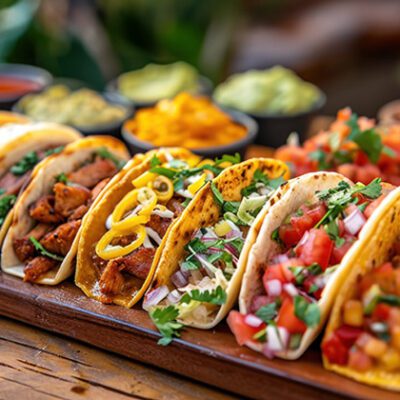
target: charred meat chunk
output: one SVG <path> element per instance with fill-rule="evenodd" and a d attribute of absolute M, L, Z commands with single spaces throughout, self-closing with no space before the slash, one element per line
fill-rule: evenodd
<path fill-rule="evenodd" d="M 163 237 L 168 229 L 168 228 L 172 221 L 172 220 L 173 219 L 160 217 L 159 215 L 153 214 L 152 214 L 150 219 L 146 226 L 152 229 L 157 232 L 160 237 L 163 238 Z"/>
<path fill-rule="evenodd" d="M 43 256 L 39 256 L 34 258 L 25 266 L 24 271 L 25 274 L 23 280 L 26 282 L 34 282 L 41 277 L 41 276 L 57 266 L 60 263 L 57 261 Z"/>
<path fill-rule="evenodd" d="M 64 220 L 63 216 L 55 211 L 55 197 L 52 195 L 47 195 L 40 198 L 29 207 L 29 215 L 34 219 L 39 222 L 47 224 L 53 224 L 62 222 Z"/>
<path fill-rule="evenodd" d="M 91 191 L 91 202 L 93 202 L 98 196 L 108 183 L 110 180 L 110 178 L 108 178 L 101 180 Z"/>
<path fill-rule="evenodd" d="M 55 211 L 61 215 L 66 218 L 70 216 L 79 206 L 84 205 L 88 201 L 91 196 L 90 190 L 85 187 L 78 185 L 66 185 L 60 182 L 55 184 L 53 188 L 55 195 Z"/>
<path fill-rule="evenodd" d="M 74 212 L 69 216 L 68 221 L 76 220 L 81 219 L 83 218 L 89 209 L 90 208 L 86 205 L 82 205 L 80 206 L 74 210 Z"/>

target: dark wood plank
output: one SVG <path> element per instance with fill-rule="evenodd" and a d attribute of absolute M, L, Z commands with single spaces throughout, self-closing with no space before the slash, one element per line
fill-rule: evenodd
<path fill-rule="evenodd" d="M 321 364 L 318 348 L 311 349 L 298 361 L 269 360 L 247 349 L 238 346 L 226 325 L 222 324 L 212 331 L 188 329 L 182 334 L 182 339 L 176 340 L 168 347 L 157 346 L 156 342 L 159 337 L 146 313 L 138 307 L 130 310 L 115 306 L 103 305 L 85 297 L 72 283 L 68 282 L 56 287 L 48 287 L 26 284 L 16 278 L 1 274 L 0 279 L 0 314 L 55 332 L 59 333 L 126 356 L 230 391 L 242 395 L 257 398 L 285 398 L 289 399 L 312 398 L 336 399 L 341 398 L 368 399 L 384 398 L 388 400 L 399 399 L 397 394 L 362 385 L 324 370 Z"/>

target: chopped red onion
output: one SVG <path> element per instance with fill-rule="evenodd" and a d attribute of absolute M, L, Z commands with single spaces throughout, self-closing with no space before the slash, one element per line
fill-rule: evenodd
<path fill-rule="evenodd" d="M 273 265 L 276 264 L 280 264 L 285 262 L 289 260 L 289 257 L 285 254 L 278 254 L 272 258 L 270 263 Z"/>
<path fill-rule="evenodd" d="M 344 224 L 345 231 L 350 234 L 352 235 L 356 235 L 361 229 L 364 225 L 366 221 L 366 219 L 361 211 L 357 208 L 352 212 L 343 220 Z"/>
<path fill-rule="evenodd" d="M 188 281 L 186 277 L 184 275 L 179 269 L 178 271 L 171 275 L 171 281 L 174 285 L 175 287 L 179 288 L 187 285 Z"/>
<path fill-rule="evenodd" d="M 280 281 L 276 279 L 274 279 L 267 282 L 266 283 L 266 290 L 268 295 L 274 297 L 278 296 L 281 294 L 282 290 L 282 285 Z"/>
<path fill-rule="evenodd" d="M 283 290 L 292 297 L 294 297 L 298 294 L 298 290 L 297 289 L 293 283 L 287 283 L 283 285 Z"/>
<path fill-rule="evenodd" d="M 263 323 L 263 321 L 259 318 L 253 314 L 249 314 L 245 316 L 244 321 L 247 325 L 251 327 L 256 328 L 260 327 Z"/>
<path fill-rule="evenodd" d="M 167 286 L 163 285 L 158 287 L 151 291 L 147 294 L 143 303 L 143 308 L 147 311 L 151 308 L 157 305 L 169 294 L 169 290 Z"/>
<path fill-rule="evenodd" d="M 180 270 L 181 272 L 185 277 L 187 280 L 191 275 L 191 274 L 190 270 L 186 270 L 182 268 L 182 263 L 180 266 Z"/>
<path fill-rule="evenodd" d="M 168 294 L 167 299 L 169 303 L 174 304 L 178 303 L 181 298 L 182 298 L 182 294 L 177 291 L 178 290 L 174 290 Z"/>
<path fill-rule="evenodd" d="M 239 256 L 237 249 L 231 244 L 230 243 L 226 243 L 225 245 L 225 249 L 228 250 L 229 253 L 234 256 L 237 257 Z"/>

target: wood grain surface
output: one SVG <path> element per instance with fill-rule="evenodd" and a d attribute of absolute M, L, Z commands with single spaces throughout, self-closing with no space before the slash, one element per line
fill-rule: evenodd
<path fill-rule="evenodd" d="M 207 331 L 187 329 L 179 340 L 174 340 L 170 346 L 164 347 L 157 345 L 158 335 L 146 313 L 138 307 L 128 310 L 121 307 L 101 304 L 85 297 L 80 290 L 68 282 L 56 287 L 49 287 L 27 284 L 16 278 L 1 273 L 0 278 L 0 314 L 86 342 L 98 347 L 189 377 L 243 396 L 264 399 L 278 398 L 293 399 L 306 398 L 341 399 L 345 398 L 362 399 L 384 398 L 388 400 L 398 399 L 398 395 L 354 382 L 327 371 L 322 368 L 318 346 L 312 348 L 298 361 L 270 360 L 246 348 L 239 347 L 225 324 L 220 324 L 215 330 Z M 53 353 L 69 357 L 67 341 L 62 347 Z"/>

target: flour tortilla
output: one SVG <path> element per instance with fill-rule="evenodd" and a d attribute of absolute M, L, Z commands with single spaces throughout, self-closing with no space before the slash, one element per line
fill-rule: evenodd
<path fill-rule="evenodd" d="M 390 261 L 393 254 L 393 247 L 400 237 L 400 187 L 390 193 L 384 200 L 374 216 L 375 223 L 368 236 L 358 247 L 351 262 L 351 266 L 348 276 L 343 282 L 337 294 L 332 311 L 325 333 L 324 340 L 328 339 L 331 333 L 341 325 L 343 304 L 352 296 L 357 285 L 358 279 L 375 267 L 379 266 L 385 262 Z M 335 372 L 363 383 L 396 391 L 400 391 L 400 372 L 382 370 L 376 367 L 366 372 L 359 372 L 348 367 L 332 364 L 323 356 L 324 367 Z"/>
<path fill-rule="evenodd" d="M 94 249 L 97 243 L 106 231 L 105 223 L 109 215 L 112 213 L 116 206 L 127 193 L 134 189 L 132 181 L 147 171 L 151 168 L 150 161 L 154 154 L 162 162 L 168 161 L 169 154 L 175 158 L 185 160 L 195 159 L 199 158 L 188 150 L 180 148 L 170 148 L 166 149 L 154 150 L 146 153 L 142 163 L 130 169 L 122 179 L 105 193 L 101 200 L 83 222 L 81 230 L 81 240 L 79 246 L 77 257 L 77 265 L 75 277 L 75 284 L 89 297 L 100 300 L 101 294 L 98 284 L 99 280 L 98 272 L 94 266 L 92 260 Z M 148 275 L 142 286 L 137 290 L 132 289 L 127 293 L 118 295 L 113 298 L 114 303 L 128 308 L 132 307 L 135 303 L 141 299 L 151 281 L 158 261 L 163 250 L 168 233 L 175 221 L 170 226 L 157 250 Z"/>
<path fill-rule="evenodd" d="M 318 172 L 306 174 L 291 180 L 285 185 L 281 187 L 276 196 L 279 200 L 273 199 L 270 203 L 268 212 L 263 220 L 260 232 L 250 252 L 239 297 L 239 309 L 242 314 L 248 314 L 253 295 L 263 294 L 262 283 L 262 264 L 279 252 L 279 245 L 271 237 L 273 231 L 283 224 L 286 217 L 307 202 L 314 202 L 319 201 L 315 192 L 335 187 L 342 180 L 352 184 L 349 180 L 342 175 L 334 172 Z M 290 360 L 299 358 L 319 334 L 327 319 L 333 303 L 340 288 L 346 280 L 358 255 L 358 249 L 362 243 L 374 236 L 375 227 L 382 213 L 386 211 L 385 206 L 386 200 L 377 209 L 364 226 L 359 234 L 359 238 L 346 254 L 336 271 L 327 284 L 318 303 L 320 310 L 320 322 L 316 327 L 308 328 L 302 338 L 299 348 L 295 350 L 288 350 L 276 353 L 277 357 Z M 262 344 L 251 346 L 256 351 L 262 351 Z M 383 185 L 385 190 L 389 190 L 393 187 Z"/>
<path fill-rule="evenodd" d="M 41 162 L 33 172 L 30 182 L 15 204 L 13 218 L 2 248 L 1 263 L 2 270 L 7 273 L 18 277 L 23 278 L 25 264 L 21 264 L 14 251 L 12 243 L 14 238 L 19 238 L 24 236 L 33 228 L 36 223 L 29 215 L 28 209 L 31 204 L 46 194 L 50 193 L 54 183 L 54 178 L 61 173 L 67 174 L 75 170 L 97 149 L 105 147 L 113 154 L 123 160 L 129 159 L 129 154 L 123 143 L 113 137 L 103 136 L 91 136 L 69 144 L 62 152 L 48 157 Z M 36 283 L 51 285 L 56 285 L 70 276 L 74 269 L 74 260 L 76 255 L 81 229 L 79 229 L 70 250 L 58 268 L 50 271 L 42 276 Z M 117 182 L 119 178 L 126 173 L 125 167 L 110 181 L 103 191 Z M 94 202 L 83 219 L 82 224 L 93 208 L 101 198 L 101 193 Z"/>
<path fill-rule="evenodd" d="M 180 219 L 171 230 L 162 255 L 159 262 L 151 290 L 163 285 L 168 285 L 170 289 L 175 288 L 170 280 L 172 275 L 179 269 L 179 264 L 185 253 L 184 247 L 190 240 L 193 234 L 200 228 L 210 226 L 216 223 L 222 216 L 220 208 L 215 202 L 210 184 L 206 184 L 198 193 L 195 198 L 182 214 Z M 268 177 L 272 179 L 283 176 L 285 180 L 289 178 L 289 171 L 287 165 L 280 161 L 266 158 L 254 158 L 228 168 L 215 178 L 214 182 L 226 201 L 238 201 L 242 200 L 241 190 L 251 184 L 255 170 L 260 170 Z M 269 209 L 264 207 L 260 212 L 251 227 L 245 240 L 235 273 L 232 277 L 226 290 L 227 300 L 225 304 L 219 308 L 215 314 L 209 315 L 207 319 L 202 321 L 187 319 L 180 321 L 186 325 L 204 329 L 210 329 L 219 323 L 226 315 L 236 302 L 249 251 L 257 237 L 262 221 Z"/>
<path fill-rule="evenodd" d="M 24 157 L 28 153 L 32 151 L 39 151 L 49 147 L 61 145 L 65 145 L 74 141 L 81 137 L 80 133 L 74 129 L 63 125 L 52 123 L 31 123 L 27 124 L 9 124 L 0 127 L 0 178 L 9 170 L 8 169 Z M 8 214 L 0 229 L 0 247 L 3 242 L 5 236 L 12 220 L 13 212 L 12 208 Z"/>

